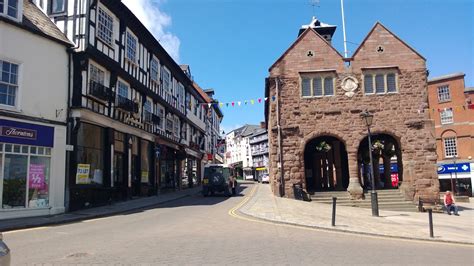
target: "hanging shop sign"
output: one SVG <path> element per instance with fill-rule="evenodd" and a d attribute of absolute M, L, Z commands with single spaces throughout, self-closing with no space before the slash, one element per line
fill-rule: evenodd
<path fill-rule="evenodd" d="M 89 177 L 90 175 L 90 164 L 79 164 L 77 165 L 76 180 L 76 184 L 90 184 L 91 181 Z"/>
<path fill-rule="evenodd" d="M 1 142 L 30 145 L 36 146 L 40 146 L 53 147 L 54 139 L 54 128 L 52 127 L 45 126 L 2 119 L 0 119 L 0 142 Z"/>
<path fill-rule="evenodd" d="M 461 173 L 468 173 L 471 171 L 470 164 L 471 163 L 458 163 L 456 164 L 448 164 L 438 165 L 438 174 Z"/>
<path fill-rule="evenodd" d="M 211 161 L 212 159 L 213 161 L 213 154 L 207 154 L 207 160 Z"/>

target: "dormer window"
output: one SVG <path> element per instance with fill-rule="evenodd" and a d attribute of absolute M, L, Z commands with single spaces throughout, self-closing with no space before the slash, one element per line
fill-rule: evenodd
<path fill-rule="evenodd" d="M 20 21 L 22 17 L 21 14 L 23 1 L 17 0 L 0 0 L 0 15 L 8 17 L 18 21 Z"/>
<path fill-rule="evenodd" d="M 65 0 L 51 0 L 51 14 L 56 14 L 65 12 Z"/>

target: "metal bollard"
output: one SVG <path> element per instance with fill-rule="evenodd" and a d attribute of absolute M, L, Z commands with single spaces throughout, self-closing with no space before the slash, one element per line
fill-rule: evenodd
<path fill-rule="evenodd" d="M 432 209 L 428 209 L 429 223 L 430 233 L 430 237 L 433 238 L 434 238 L 433 225 L 432 213 Z"/>
<path fill-rule="evenodd" d="M 333 202 L 332 215 L 332 226 L 335 226 L 336 212 L 336 203 L 337 197 L 332 197 Z"/>

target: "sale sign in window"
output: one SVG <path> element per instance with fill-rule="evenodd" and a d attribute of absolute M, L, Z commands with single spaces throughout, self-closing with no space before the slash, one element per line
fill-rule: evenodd
<path fill-rule="evenodd" d="M 29 171 L 29 188 L 32 189 L 36 189 L 43 190 L 46 188 L 45 175 L 45 166 L 42 164 L 30 164 Z"/>

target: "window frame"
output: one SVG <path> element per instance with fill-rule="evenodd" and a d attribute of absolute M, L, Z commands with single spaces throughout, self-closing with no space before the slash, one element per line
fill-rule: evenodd
<path fill-rule="evenodd" d="M 8 14 L 9 2 L 11 0 L 4 0 L 3 3 L 3 10 L 0 10 L 0 16 L 5 17 L 9 19 L 13 20 L 17 22 L 22 22 L 23 12 L 23 1 L 21 0 L 14 0 L 12 1 L 16 1 L 17 5 L 16 10 L 16 15 L 15 17 L 11 16 Z"/>
<path fill-rule="evenodd" d="M 166 119 L 165 108 L 160 105 L 157 105 L 156 108 L 156 114 L 159 118 L 160 116 L 160 124 L 159 122 L 158 127 L 159 129 L 164 131 L 167 128 L 165 127 Z"/>
<path fill-rule="evenodd" d="M 443 138 L 443 146 L 445 158 L 454 158 L 458 156 L 457 143 L 457 137 L 455 136 L 451 137 L 447 137 Z M 452 143 L 448 144 L 452 146 L 447 147 L 447 145 L 446 145 L 448 141 L 452 141 Z M 450 151 L 450 153 L 448 156 L 448 151 Z"/>
<path fill-rule="evenodd" d="M 60 15 L 66 13 L 67 13 L 67 7 L 68 1 L 64 0 L 63 1 L 63 10 L 61 11 L 54 12 L 53 9 L 53 3 L 58 1 L 56 0 L 49 0 L 48 5 L 49 3 L 49 14 L 54 16 L 55 15 Z"/>
<path fill-rule="evenodd" d="M 161 74 L 163 90 L 169 93 L 172 93 L 172 80 L 171 71 L 168 70 L 166 66 L 164 66 L 160 69 L 162 70 Z M 165 72 L 167 73 L 169 78 L 168 79 L 168 85 L 165 89 L 165 75 L 163 75 L 163 72 Z"/>
<path fill-rule="evenodd" d="M 138 49 L 139 45 L 138 38 L 131 30 L 127 29 L 125 33 L 125 51 L 124 56 L 127 61 L 135 65 L 139 64 L 138 63 Z M 129 38 L 134 40 L 135 42 L 134 58 L 130 58 L 129 52 L 130 46 L 129 42 Z"/>
<path fill-rule="evenodd" d="M 0 61 L 9 63 L 11 65 L 16 65 L 17 69 L 16 78 L 16 84 L 3 82 L 0 78 L 0 83 L 5 84 L 7 85 L 7 89 L 9 86 L 16 86 L 15 93 L 14 105 L 12 105 L 0 103 L 0 108 L 3 109 L 15 111 L 19 111 L 20 109 L 21 86 L 22 70 L 22 63 L 19 62 L 14 60 L 5 59 L 1 57 L 0 56 Z M 2 76 L 3 65 L 2 63 L 2 67 L 0 69 L 0 77 Z M 11 75 L 11 67 L 10 69 L 10 77 Z M 8 94 L 8 89 L 7 90 L 7 96 Z"/>
<path fill-rule="evenodd" d="M 442 85 L 437 87 L 437 94 L 438 102 L 441 103 L 450 102 L 451 100 L 451 95 L 450 91 L 449 84 L 445 84 L 447 85 Z M 443 98 L 439 96 L 444 95 L 446 94 L 446 90 L 442 95 L 441 89 L 442 90 L 444 89 L 448 90 L 447 91 L 448 98 L 444 99 L 440 99 Z"/>
<path fill-rule="evenodd" d="M 332 97 L 336 96 L 336 83 L 337 73 L 336 73 L 332 71 L 330 72 L 301 72 L 300 75 L 300 97 L 303 98 L 317 98 Z M 310 89 L 310 94 L 312 95 L 303 95 L 303 79 L 309 79 Z M 315 87 L 314 89 L 315 80 L 319 78 L 321 81 L 322 95 L 315 95 Z M 326 79 L 330 79 L 328 78 L 332 79 L 332 94 L 326 94 Z"/>
<path fill-rule="evenodd" d="M 454 122 L 454 115 L 453 108 L 446 108 L 440 111 L 440 123 L 443 125 L 449 124 L 453 124 Z M 448 115 L 449 113 L 450 111 L 450 116 Z"/>
<path fill-rule="evenodd" d="M 111 12 L 101 5 L 99 5 L 97 9 L 96 22 L 96 37 L 109 46 L 112 47 L 114 43 L 114 33 L 115 31 L 114 26 L 115 20 L 113 15 L 112 12 Z M 111 35 L 110 38 L 110 42 L 104 37 L 99 34 L 101 27 L 101 23 L 104 28 L 104 29 L 109 30 Z M 111 20 L 111 29 L 109 29 L 106 25 L 101 22 L 100 18 L 101 12 L 105 15 L 107 19 L 110 18 Z"/>
<path fill-rule="evenodd" d="M 150 80 L 155 83 L 159 83 L 160 77 L 160 63 L 158 59 L 154 56 L 152 56 L 152 58 L 150 62 Z M 154 78 L 153 62 L 155 61 L 156 63 L 156 78 Z"/>
<path fill-rule="evenodd" d="M 131 89 L 130 85 L 126 82 L 119 78 L 118 80 L 117 78 L 116 93 L 117 95 L 123 97 L 130 100 L 131 90 Z M 125 85 L 127 88 L 127 96 L 125 97 L 125 96 L 121 94 L 121 89 L 120 84 Z"/>
<path fill-rule="evenodd" d="M 399 73 L 398 69 L 371 69 L 363 70 L 361 79 L 363 83 L 361 90 L 363 91 L 364 95 L 376 95 L 399 94 Z M 376 77 L 382 74 L 383 78 L 384 92 L 377 92 L 377 81 Z M 388 83 L 388 76 L 393 73 L 395 80 L 395 91 L 388 91 L 389 88 Z M 372 88 L 371 92 L 366 92 L 366 77 L 369 77 L 370 75 L 372 84 L 371 83 Z"/>

